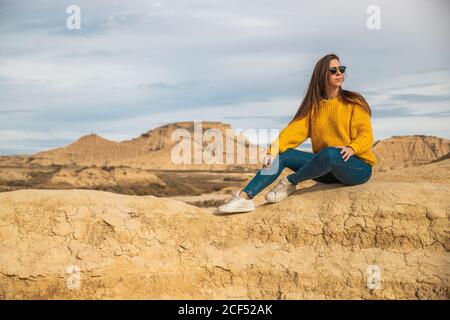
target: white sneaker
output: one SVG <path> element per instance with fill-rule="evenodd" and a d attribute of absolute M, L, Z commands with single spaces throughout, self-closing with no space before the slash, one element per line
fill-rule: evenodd
<path fill-rule="evenodd" d="M 293 184 L 285 177 L 270 191 L 265 195 L 265 198 L 267 202 L 269 202 L 273 203 L 278 202 L 286 198 L 287 197 L 296 190 L 296 185 Z"/>
<path fill-rule="evenodd" d="M 237 192 L 224 204 L 218 207 L 218 211 L 224 213 L 230 213 L 249 212 L 255 210 L 255 208 L 254 204 L 252 200 L 247 200 L 239 196 L 239 192 Z"/>

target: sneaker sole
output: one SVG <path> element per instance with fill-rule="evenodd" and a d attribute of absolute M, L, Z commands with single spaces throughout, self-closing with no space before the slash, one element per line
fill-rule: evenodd
<path fill-rule="evenodd" d="M 271 203 L 276 203 L 281 201 L 285 199 L 290 196 L 290 195 L 296 191 L 297 190 L 294 190 L 291 192 L 286 196 L 280 199 L 276 200 L 270 200 L 265 197 L 266 202 Z"/>
<path fill-rule="evenodd" d="M 220 213 L 243 213 L 250 212 L 255 210 L 255 208 L 251 209 L 245 209 L 230 211 L 216 210 Z"/>
<path fill-rule="evenodd" d="M 287 198 L 287 196 L 285 197 L 277 200 L 273 200 L 265 199 L 267 203 L 276 203 L 281 201 Z"/>

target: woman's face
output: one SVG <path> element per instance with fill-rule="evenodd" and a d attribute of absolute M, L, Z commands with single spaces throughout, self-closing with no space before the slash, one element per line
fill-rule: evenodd
<path fill-rule="evenodd" d="M 332 59 L 329 63 L 329 69 L 335 67 L 336 67 L 337 71 L 334 75 L 328 69 L 327 75 L 327 83 L 329 87 L 340 87 L 343 83 L 345 79 L 345 75 L 341 73 L 338 68 L 340 65 L 340 61 L 336 59 Z"/>

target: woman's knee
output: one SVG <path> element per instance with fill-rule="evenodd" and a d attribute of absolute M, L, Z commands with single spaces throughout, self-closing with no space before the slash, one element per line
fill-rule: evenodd
<path fill-rule="evenodd" d="M 296 151 L 297 150 L 293 148 L 289 148 L 284 151 L 285 152 L 279 153 L 279 156 L 285 158 L 293 155 Z"/>
<path fill-rule="evenodd" d="M 319 158 L 326 160 L 326 161 L 333 162 L 337 160 L 341 157 L 340 150 L 341 152 L 341 149 L 334 147 L 325 147 L 317 154 Z"/>
<path fill-rule="evenodd" d="M 292 157 L 296 149 L 290 148 L 283 152 L 278 154 L 278 158 L 280 165 L 285 166 L 285 163 L 288 158 Z"/>

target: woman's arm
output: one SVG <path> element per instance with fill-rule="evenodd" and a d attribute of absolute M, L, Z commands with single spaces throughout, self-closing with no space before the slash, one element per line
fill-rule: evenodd
<path fill-rule="evenodd" d="M 353 149 L 355 155 L 361 154 L 369 150 L 372 146 L 374 142 L 371 123 L 370 116 L 367 112 L 358 105 L 355 105 L 352 116 L 351 121 L 351 137 L 354 137 L 350 144 L 346 145 Z"/>
<path fill-rule="evenodd" d="M 285 151 L 290 148 L 294 148 L 296 147 L 310 137 L 310 119 L 309 115 L 297 120 L 292 122 L 280 132 L 279 136 L 272 142 L 269 148 L 267 153 L 274 156 Z"/>

